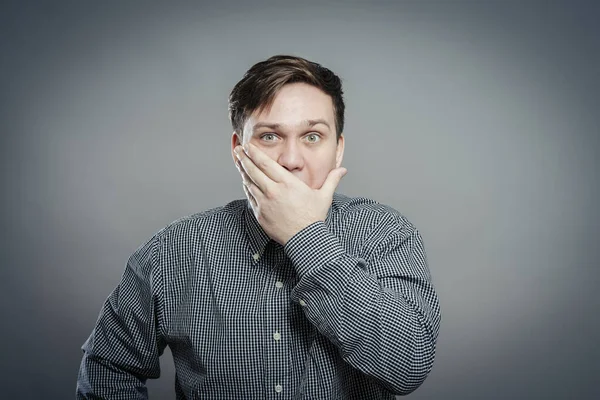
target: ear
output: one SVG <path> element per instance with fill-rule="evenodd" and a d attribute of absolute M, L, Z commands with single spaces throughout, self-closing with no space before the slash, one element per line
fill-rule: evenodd
<path fill-rule="evenodd" d="M 240 136 L 234 131 L 232 134 L 231 141 L 231 153 L 234 164 L 234 166 L 237 161 L 237 158 L 233 150 L 237 146 L 242 144 L 242 140 Z"/>
<path fill-rule="evenodd" d="M 340 168 L 343 159 L 344 151 L 345 139 L 342 132 L 338 140 L 336 151 L 336 168 Z"/>

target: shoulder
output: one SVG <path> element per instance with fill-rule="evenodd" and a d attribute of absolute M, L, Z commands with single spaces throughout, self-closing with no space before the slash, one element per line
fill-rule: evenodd
<path fill-rule="evenodd" d="M 371 235 L 390 234 L 397 234 L 410 235 L 416 228 L 403 213 L 391 206 L 377 201 L 371 198 L 360 196 L 353 197 L 335 192 L 332 206 L 332 212 L 335 218 L 336 222 L 350 229 L 356 229 L 367 232 Z"/>
<path fill-rule="evenodd" d="M 184 235 L 184 236 L 196 233 L 216 233 L 209 231 L 225 226 L 229 226 L 240 222 L 242 217 L 245 204 L 245 200 L 234 200 L 224 205 L 212 208 L 176 219 L 155 233 L 155 237 L 161 240 L 171 239 L 175 239 L 179 236 Z"/>
<path fill-rule="evenodd" d="M 211 239 L 211 243 L 221 243 L 224 237 L 234 237 L 231 235 L 238 235 L 242 222 L 243 211 L 246 206 L 245 200 L 235 200 L 223 205 L 178 218 L 155 232 L 136 249 L 130 257 L 129 262 L 134 264 L 145 273 L 150 273 L 158 267 L 164 274 L 168 270 L 179 271 L 192 260 L 206 238 Z"/>
<path fill-rule="evenodd" d="M 208 236 L 214 238 L 240 228 L 242 221 L 243 211 L 246 206 L 245 200 L 240 199 L 234 200 L 224 205 L 208 209 L 192 214 L 180 217 L 155 232 L 137 251 L 154 252 L 167 249 L 176 250 L 180 255 L 183 250 L 191 250 L 195 245 L 199 243 L 201 238 Z"/>
<path fill-rule="evenodd" d="M 419 254 L 421 259 L 425 259 L 423 240 L 419 231 L 411 221 L 401 212 L 391 206 L 366 197 L 353 197 L 337 194 L 335 204 L 335 212 L 337 216 L 334 226 L 335 232 L 342 240 L 349 252 L 358 255 L 369 262 L 377 260 L 391 251 L 399 251 L 405 254 L 412 252 Z"/>

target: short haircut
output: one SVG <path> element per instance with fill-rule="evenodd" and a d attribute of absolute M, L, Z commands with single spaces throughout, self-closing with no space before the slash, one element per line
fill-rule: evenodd
<path fill-rule="evenodd" d="M 335 118 L 336 136 L 338 140 L 343 131 L 344 125 L 344 113 L 345 109 L 341 79 L 330 70 L 317 63 L 299 57 L 288 55 L 275 55 L 252 66 L 234 87 L 229 96 L 229 117 L 234 131 L 241 139 L 243 135 L 243 126 L 252 113 L 256 111 L 261 112 L 271 106 L 277 93 L 284 85 L 301 82 L 309 84 L 319 89 L 331 97 L 333 104 L 333 109 Z"/>

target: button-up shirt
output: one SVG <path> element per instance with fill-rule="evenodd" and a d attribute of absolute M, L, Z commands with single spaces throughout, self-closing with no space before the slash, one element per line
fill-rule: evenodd
<path fill-rule="evenodd" d="M 269 238 L 257 221 L 247 200 L 235 200 L 223 206 L 182 218 L 158 231 L 130 256 L 120 282 L 105 301 L 94 329 L 82 347 L 83 353 L 77 384 L 77 399 L 147 399 L 146 379 L 160 376 L 159 358 L 167 345 L 173 353 L 176 399 L 393 399 L 395 394 L 408 394 L 421 385 L 432 368 L 440 322 L 440 308 L 428 267 L 422 238 L 415 226 L 395 209 L 363 197 L 349 197 L 336 192 L 325 220 L 313 223 L 298 232 L 283 246 Z"/>

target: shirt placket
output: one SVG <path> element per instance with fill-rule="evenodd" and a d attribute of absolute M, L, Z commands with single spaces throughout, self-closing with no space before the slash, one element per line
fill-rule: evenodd
<path fill-rule="evenodd" d="M 266 399 L 290 399 L 293 391 L 290 385 L 289 345 L 290 335 L 289 322 L 287 318 L 290 292 L 286 277 L 281 268 L 283 257 L 283 252 L 279 247 L 268 245 L 265 254 L 261 267 L 265 268 L 268 275 L 266 286 L 263 291 L 262 302 L 263 320 L 262 341 L 263 345 Z"/>

